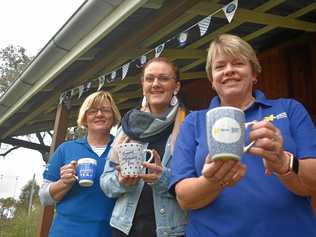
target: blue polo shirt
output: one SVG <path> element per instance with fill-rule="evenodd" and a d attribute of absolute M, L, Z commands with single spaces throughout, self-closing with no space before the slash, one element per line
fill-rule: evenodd
<path fill-rule="evenodd" d="M 262 159 L 247 153 L 242 156 L 241 162 L 247 165 L 248 169 L 241 181 L 234 186 L 225 188 L 212 203 L 200 209 L 189 211 L 189 221 L 186 231 L 186 237 L 219 237 L 244 237 L 253 236 L 257 237 L 278 236 L 296 237 L 301 236 L 316 236 L 316 219 L 313 215 L 309 199 L 298 196 L 291 192 L 280 182 L 276 176 L 265 176 Z M 281 130 L 284 141 L 284 149 L 293 153 L 297 158 L 316 157 L 316 132 L 315 127 L 305 108 L 295 100 L 287 99 L 267 100 L 262 92 L 257 90 L 254 94 L 256 100 L 254 104 L 245 111 L 246 121 L 261 120 L 265 119 L 270 121 Z M 172 161 L 172 173 L 169 188 L 173 188 L 176 183 L 182 179 L 201 176 L 201 171 L 208 152 L 206 137 L 205 117 L 208 109 L 189 113 L 182 125 L 178 136 Z M 209 109 L 220 106 L 220 101 L 218 97 L 213 97 Z M 248 130 L 246 136 L 246 144 L 250 143 Z"/>
<path fill-rule="evenodd" d="M 113 210 L 115 200 L 107 197 L 100 188 L 99 179 L 103 172 L 105 163 L 110 147 L 110 145 L 113 140 L 113 136 L 111 136 L 111 140 L 108 144 L 106 149 L 100 157 L 94 152 L 88 143 L 86 138 L 73 141 L 69 141 L 64 143 L 59 146 L 49 161 L 46 169 L 43 175 L 44 179 L 52 181 L 56 181 L 60 179 L 60 169 L 63 165 L 68 164 L 73 160 L 77 160 L 81 158 L 94 158 L 97 162 L 96 174 L 94 184 L 90 187 L 82 187 L 76 182 L 64 197 L 63 199 L 56 204 L 56 208 L 57 214 L 55 220 L 53 220 L 58 223 L 58 226 L 55 222 L 52 228 L 65 229 L 70 228 L 71 223 L 78 224 L 78 228 L 80 229 L 75 231 L 81 235 L 82 237 L 88 227 L 84 227 L 85 223 L 89 224 L 89 228 L 94 227 L 93 223 L 97 223 L 98 228 L 105 229 L 107 234 L 103 235 L 102 236 L 111 236 L 111 229 L 109 225 L 109 221 Z M 92 234 L 94 230 L 92 229 L 87 236 L 101 236 L 100 234 L 94 235 Z"/>

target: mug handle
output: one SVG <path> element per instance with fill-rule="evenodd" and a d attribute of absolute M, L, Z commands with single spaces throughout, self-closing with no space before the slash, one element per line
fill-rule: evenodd
<path fill-rule="evenodd" d="M 243 148 L 243 152 L 245 153 L 246 151 L 247 153 L 249 149 L 254 145 L 256 141 L 252 141 L 252 142 Z M 245 123 L 245 128 L 248 128 L 246 127 L 251 126 L 258 122 L 257 120 L 253 120 L 253 121 Z"/>
<path fill-rule="evenodd" d="M 145 161 L 149 163 L 153 160 L 153 151 L 149 149 L 146 149 L 143 151 L 151 153 L 150 154 L 150 156 L 148 160 Z"/>

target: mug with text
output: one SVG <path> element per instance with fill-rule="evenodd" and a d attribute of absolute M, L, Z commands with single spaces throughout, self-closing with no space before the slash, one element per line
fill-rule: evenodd
<path fill-rule="evenodd" d="M 146 153 L 150 153 L 150 156 L 147 162 L 151 162 L 153 158 L 153 154 L 152 150 L 148 149 L 145 149 L 144 145 L 139 143 L 124 143 L 117 146 L 117 150 L 119 159 L 120 168 L 122 176 L 135 175 L 137 175 L 141 174 L 145 172 L 145 168 L 144 168 L 142 163 L 146 161 Z"/>
<path fill-rule="evenodd" d="M 249 144 L 250 145 L 245 146 L 245 129 L 250 125 L 254 124 L 256 121 L 248 123 L 245 122 L 245 116 L 243 111 L 238 108 L 234 107 L 226 106 L 222 106 L 209 110 L 206 114 L 206 126 L 207 142 L 210 154 L 212 159 L 235 159 L 239 160 L 242 154 L 247 151 L 254 143 L 254 141 Z"/>
<path fill-rule="evenodd" d="M 91 158 L 82 158 L 78 160 L 77 165 L 77 170 L 76 170 L 78 181 L 80 186 L 87 187 L 89 187 L 93 185 L 95 177 L 96 172 L 96 168 L 97 164 L 96 160 Z"/>

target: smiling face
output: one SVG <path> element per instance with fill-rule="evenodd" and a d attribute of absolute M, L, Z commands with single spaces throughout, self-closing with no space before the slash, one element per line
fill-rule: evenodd
<path fill-rule="evenodd" d="M 166 111 L 167 108 L 169 107 L 170 101 L 175 91 L 176 95 L 180 88 L 180 82 L 176 80 L 176 75 L 173 69 L 167 62 L 161 61 L 155 61 L 146 66 L 142 82 L 143 94 L 146 98 L 148 102 L 151 112 L 156 115 L 159 115 Z"/>
<path fill-rule="evenodd" d="M 213 58 L 211 68 L 210 74 L 212 75 L 212 80 L 210 80 L 214 89 L 222 101 L 229 101 L 237 99 L 246 101 L 252 97 L 252 90 L 253 84 L 256 80 L 256 76 L 252 69 L 251 65 L 249 61 L 240 57 L 236 57 L 226 54 L 222 52 L 216 52 Z"/>
<path fill-rule="evenodd" d="M 100 132 L 104 133 L 109 132 L 113 125 L 114 121 L 114 114 L 112 110 L 111 104 L 108 100 L 104 100 L 103 102 L 92 106 L 87 110 L 85 115 L 86 119 L 86 128 L 87 126 L 88 133 L 95 132 Z"/>

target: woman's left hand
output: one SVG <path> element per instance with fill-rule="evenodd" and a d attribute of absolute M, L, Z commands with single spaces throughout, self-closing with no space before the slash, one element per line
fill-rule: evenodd
<path fill-rule="evenodd" d="M 266 170 L 266 175 L 271 175 L 273 171 L 279 174 L 285 174 L 288 170 L 289 164 L 289 160 L 283 149 L 283 138 L 280 130 L 276 127 L 270 122 L 266 121 L 261 121 L 251 126 L 252 131 L 250 133 L 250 140 L 255 142 L 254 146 L 249 149 L 249 153 L 258 156 L 262 157 Z"/>
<path fill-rule="evenodd" d="M 154 163 L 144 162 L 143 164 L 144 168 L 146 168 L 148 169 L 148 173 L 146 174 L 140 174 L 139 177 L 143 179 L 145 183 L 152 184 L 158 181 L 163 170 L 160 157 L 157 151 L 155 150 L 151 150 L 153 151 Z"/>

